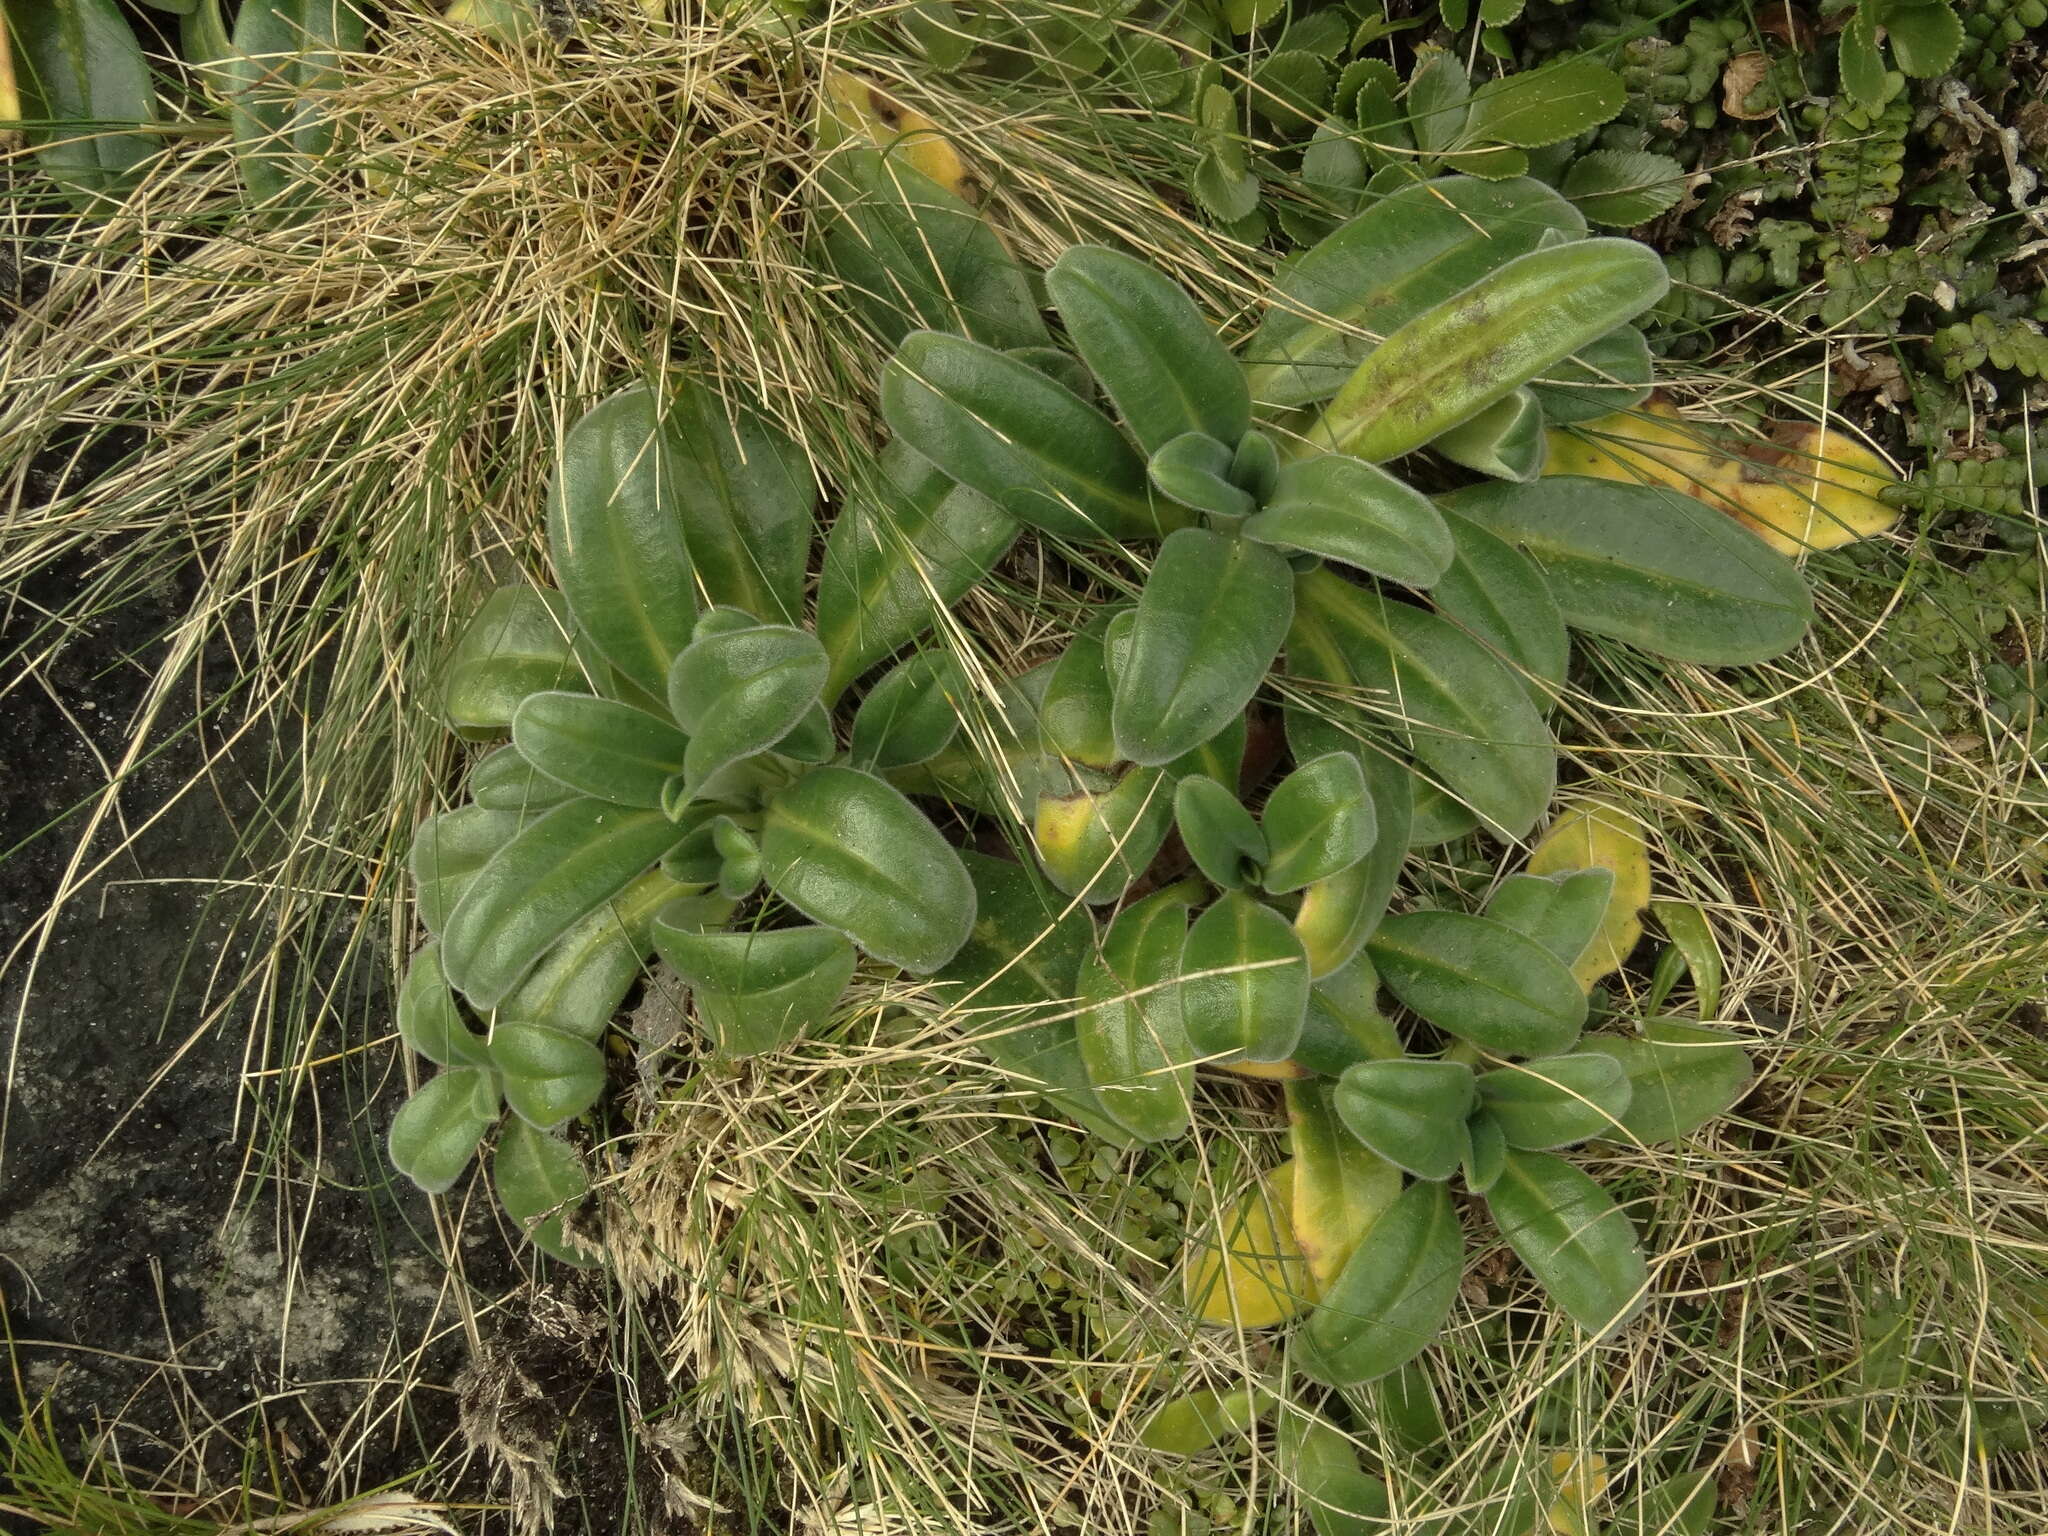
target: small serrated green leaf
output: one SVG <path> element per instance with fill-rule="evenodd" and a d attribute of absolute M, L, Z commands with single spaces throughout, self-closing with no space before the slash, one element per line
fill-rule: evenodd
<path fill-rule="evenodd" d="M 1684 190 L 1684 169 L 1671 157 L 1643 151 L 1595 150 L 1578 157 L 1565 174 L 1561 190 L 1590 222 L 1613 228 L 1630 228 L 1651 220 L 1677 203 Z"/>
<path fill-rule="evenodd" d="M 1621 109 L 1627 97 L 1621 77 L 1595 58 L 1582 54 L 1484 83 L 1472 96 L 1467 131 L 1474 143 L 1490 142 L 1536 149 L 1578 136 L 1611 120 Z M 1499 0 L 1483 0 L 1482 16 L 1487 5 Z"/>

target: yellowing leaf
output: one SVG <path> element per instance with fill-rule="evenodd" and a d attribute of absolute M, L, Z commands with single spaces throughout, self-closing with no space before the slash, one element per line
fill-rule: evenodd
<path fill-rule="evenodd" d="M 1298 1081 L 1312 1076 L 1309 1069 L 1292 1060 L 1275 1062 L 1242 1061 L 1219 1064 L 1221 1070 L 1246 1078 L 1264 1081 Z"/>
<path fill-rule="evenodd" d="M 1291 1230 L 1308 1266 L 1312 1291 L 1319 1297 L 1331 1284 L 1375 1222 L 1400 1195 L 1405 1182 L 1401 1170 L 1362 1145 L 1340 1122 L 1331 1104 L 1329 1082 L 1321 1081 L 1287 1089 L 1291 1139 L 1294 1152 L 1291 1213 Z"/>
<path fill-rule="evenodd" d="M 1554 1536 L 1592 1536 L 1600 1527 L 1591 1514 L 1593 1507 L 1604 1493 L 1608 1483 L 1606 1458 L 1593 1453 L 1556 1452 L 1552 1455 L 1549 1468 L 1550 1476 L 1557 1489 L 1557 1495 L 1546 1511 L 1546 1523 Z"/>
<path fill-rule="evenodd" d="M 1726 492 L 1736 502 L 1736 516 L 1782 554 L 1831 549 L 1883 532 L 1895 521 L 1898 513 L 1879 498 L 1883 489 L 1897 480 L 1872 450 L 1818 424 L 1800 423 L 1778 431 L 1776 446 L 1756 449 L 1745 458 L 1740 479 Z"/>
<path fill-rule="evenodd" d="M 1722 444 L 1700 425 L 1687 421 L 1665 397 L 1655 395 L 1640 408 L 1549 432 L 1544 475 L 1578 475 L 1624 482 L 1667 485 L 1731 515 L 1783 554 L 1830 549 L 1885 531 L 1898 516 L 1880 494 L 1897 479 L 1874 451 L 1820 425 L 1799 422 L 1780 426 L 1767 444 Z"/>
<path fill-rule="evenodd" d="M 1572 970 L 1575 978 L 1587 989 L 1620 967 L 1644 932 L 1637 915 L 1650 899 L 1650 871 L 1647 845 L 1640 821 L 1609 797 L 1589 794 L 1568 803 L 1532 852 L 1527 868 L 1530 874 L 1549 876 L 1587 868 L 1605 868 L 1614 872 L 1614 885 L 1598 931 Z"/>
<path fill-rule="evenodd" d="M 1295 1163 L 1283 1164 L 1246 1192 L 1221 1222 L 1225 1242 L 1218 1248 L 1211 1233 L 1192 1241 L 1182 1279 L 1185 1300 L 1203 1322 L 1253 1328 L 1272 1326 L 1293 1317 L 1310 1302 L 1308 1269 L 1292 1234 L 1288 1214 L 1292 1206 Z"/>
<path fill-rule="evenodd" d="M 1735 506 L 1722 491 L 1737 480 L 1742 470 L 1739 460 L 1713 443 L 1701 427 L 1684 419 L 1666 397 L 1654 395 L 1641 407 L 1586 422 L 1571 430 L 1555 427 L 1547 433 L 1548 450 L 1542 475 L 1579 475 L 1622 482 L 1666 485 L 1733 514 Z"/>
<path fill-rule="evenodd" d="M 966 164 L 932 119 L 910 107 L 879 86 L 844 70 L 831 68 L 825 78 L 826 147 L 849 136 L 864 138 L 879 149 L 898 153 L 905 163 L 970 204 L 977 200 Z"/>

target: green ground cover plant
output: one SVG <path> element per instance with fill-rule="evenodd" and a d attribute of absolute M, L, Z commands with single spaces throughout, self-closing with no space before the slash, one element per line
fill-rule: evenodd
<path fill-rule="evenodd" d="M 1953 63 L 1854 96 L 1853 28 L 1883 27 L 1881 63 L 1926 59 L 1883 8 L 1821 14 L 1813 38 L 1762 16 L 1541 3 L 1448 17 L 1435 8 L 1229 7 L 1196 40 L 1157 11 L 921 5 L 851 17 L 832 8 L 632 6 L 479 30 L 396 5 L 327 76 L 291 218 L 252 183 L 225 96 L 167 63 L 145 25 L 133 34 L 158 74 L 134 194 L 99 223 L 58 223 L 75 184 L 51 193 L 50 229 L 76 272 L 10 333 L 12 440 L 117 459 L 35 509 L 9 535 L 7 570 L 43 569 L 59 549 L 101 548 L 89 584 L 20 655 L 30 679 L 81 617 L 120 601 L 196 537 L 218 556 L 157 697 L 218 638 L 255 660 L 241 671 L 250 714 L 348 718 L 281 772 L 256 974 L 273 978 L 260 1135 L 290 1143 L 294 1086 L 388 1033 L 389 1018 L 339 1035 L 296 981 L 291 936 L 335 932 L 398 960 L 413 946 L 389 873 L 459 784 L 510 838 L 589 797 L 678 844 L 618 863 L 636 897 L 507 940 L 497 971 L 574 970 L 574 931 L 606 956 L 566 1030 L 504 1008 L 476 943 L 414 960 L 398 1023 L 457 1071 L 575 1088 L 509 1091 L 515 1227 L 585 1261 L 602 1252 L 593 1375 L 627 1383 L 642 1493 L 692 1529 L 2023 1530 L 2039 1513 L 2040 526 L 2030 483 L 2024 108 L 2040 98 L 2014 7 L 1965 8 Z M 1570 166 L 1656 155 L 1656 224 L 1637 227 L 1676 280 L 1648 310 L 1533 366 L 1467 431 L 1316 416 L 1359 367 L 1464 287 L 1342 313 L 1316 242 L 1424 190 L 1525 212 L 1599 208 Z M 690 551 L 671 655 L 627 659 L 596 641 L 609 600 L 578 606 L 546 485 L 590 443 L 592 412 L 688 402 L 685 456 L 758 431 L 802 536 L 760 541 L 743 561 Z M 808 776 L 893 783 L 955 854 L 974 923 L 950 957 L 867 944 L 848 915 L 783 894 L 766 855 L 776 796 Z M 1560 443 L 1577 452 L 1668 433 L 1798 492 L 1802 464 L 1845 464 L 1841 409 L 1908 466 L 1896 532 L 1835 551 L 1795 508 L 1788 554 L 1750 533 L 1709 495 L 1557 475 Z M 1596 516 L 1670 518 L 1798 624 L 1720 651 L 1628 597 Z M 1051 493 L 1018 434 L 925 454 L 907 379 L 1054 402 L 1086 428 L 1116 496 Z M 1291 622 L 1219 665 L 1174 549 L 1234 568 L 1273 551 Z M 717 713 L 671 697 L 669 671 L 690 648 L 780 647 L 748 694 L 736 762 L 692 776 L 688 750 Z M 1564 140 L 1477 133 L 1537 68 L 1592 46 L 1623 99 Z M 1278 500 L 1304 440 L 1370 477 L 1396 524 Z M 1400 1207 L 1416 1254 L 1440 1254 L 1428 1295 L 1361 1268 L 1360 1213 Z M 1484 1029 L 1511 967 L 1575 1032 L 1514 1041 Z M 1390 1306 L 1428 1346 L 1404 1362 L 1362 1358 L 1353 1314 Z M 622 707 L 656 752 L 627 766 L 574 716 Z M 1180 338 L 1162 373 L 1091 340 L 1120 326 Z M 548 1446 L 483 1452 L 544 1509 Z M 1787 460 L 1765 455 L 1760 421 L 1802 414 L 1827 429 Z M 1160 380 L 1242 374 L 1155 420 Z M 1145 97 L 1128 74 L 1166 45 L 1181 94 Z M 1206 197 L 1243 163 L 1262 229 Z M 453 1178 L 500 1109 L 454 1115 Z M 1484 935 L 1477 964 L 1448 964 L 1423 928 Z M 1523 154 L 1528 182 L 1471 176 L 1484 155 Z M 1302 972 L 1300 1016 L 1253 980 Z M 504 1063 L 463 1011 L 499 1009 Z M 1242 971 L 1246 943 L 1273 940 L 1277 965 Z M 1416 111 L 1418 94 L 1458 93 L 1464 112 Z"/>

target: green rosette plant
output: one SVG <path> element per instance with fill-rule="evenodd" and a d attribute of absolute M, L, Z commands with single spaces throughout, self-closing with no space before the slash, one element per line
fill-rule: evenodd
<path fill-rule="evenodd" d="M 1645 622 L 1625 638 L 1683 658 L 1735 665 L 1782 653 L 1805 633 L 1812 605 L 1795 568 L 1676 494 L 1557 476 L 1538 488 L 1546 421 L 1629 403 L 1648 389 L 1647 354 L 1627 322 L 1656 300 L 1667 282 L 1653 252 L 1634 241 L 1591 237 L 1572 206 L 1537 182 L 1443 178 L 1385 197 L 1294 264 L 1239 361 L 1170 280 L 1131 256 L 1092 246 L 1069 249 L 1047 273 L 1047 289 L 1092 383 L 959 332 L 919 329 L 905 335 L 882 377 L 882 409 L 901 442 L 1026 525 L 1069 543 L 1160 541 L 1134 606 L 1109 618 L 1047 681 L 1050 745 L 1072 772 L 1068 806 L 1043 809 L 1040 841 L 1115 842 L 1134 871 L 1190 756 L 1236 725 L 1285 648 L 1291 675 L 1328 690 L 1402 698 L 1374 731 L 1416 762 L 1425 781 L 1498 835 L 1517 838 L 1534 825 L 1554 787 L 1555 744 L 1541 715 L 1566 656 L 1549 573 L 1628 588 Z M 1440 504 L 1384 465 L 1427 448 L 1496 482 Z M 1698 592 L 1711 617 L 1656 624 L 1659 601 Z M 1535 530 L 1520 510 L 1528 498 L 1577 508 Z M 1087 900 L 1112 900 L 1122 887 L 1091 880 Z M 1576 616 L 1604 623 L 1597 603 L 1575 603 Z"/>
<path fill-rule="evenodd" d="M 549 494 L 549 543 L 560 590 L 513 586 L 493 593 L 456 643 L 439 701 L 447 724 L 468 739 L 511 738 L 471 770 L 469 803 L 425 822 L 410 852 L 418 915 L 433 938 L 414 958 L 400 994 L 401 1037 L 444 1069 L 401 1109 L 389 1135 L 393 1163 L 430 1192 L 448 1189 L 506 1108 L 493 1166 L 501 1201 L 544 1250 L 575 1260 L 587 1257 L 561 1224 L 588 1186 L 580 1158 L 557 1132 L 597 1103 L 607 1076 L 600 1038 L 652 952 L 661 954 L 690 988 L 696 1018 L 728 1056 L 774 1049 L 832 1012 L 862 956 L 925 976 L 952 960 L 974 925 L 977 892 L 960 857 L 919 809 L 879 775 L 941 752 L 957 729 L 958 669 L 935 653 L 912 653 L 867 690 L 841 745 L 825 701 L 848 667 L 903 645 L 929 622 L 933 608 L 904 594 L 901 566 L 861 543 L 877 512 L 850 498 L 825 565 L 819 635 L 801 624 L 816 493 L 806 457 L 767 420 L 690 381 L 664 405 L 644 386 L 611 396 L 569 429 Z M 962 526 L 1001 520 L 885 453 L 877 480 L 899 515 Z M 857 590 L 862 624 L 843 620 Z"/>
<path fill-rule="evenodd" d="M 1168 990 L 1140 957 L 1163 953 L 1171 911 L 1146 909 L 1147 938 L 1111 931 L 1104 963 L 1151 1001 L 1133 1019 L 1083 1010 L 1074 1048 L 1124 1040 L 1118 1120 L 1128 1135 L 1170 1134 L 1184 1122 L 1176 1067 L 1155 1059 L 1161 1030 L 1202 1058 L 1272 1063 L 1292 1059 L 1309 1024 L 1312 985 L 1350 963 L 1381 921 L 1407 851 L 1480 829 L 1509 840 L 1529 833 L 1555 791 L 1557 751 L 1546 717 L 1566 679 L 1574 628 L 1703 666 L 1745 664 L 1778 655 L 1802 638 L 1813 610 L 1799 570 L 1730 520 L 1673 491 L 1570 476 L 1541 477 L 1545 422 L 1639 398 L 1650 382 L 1640 336 L 1627 322 L 1662 289 L 1655 256 L 1635 242 L 1590 237 L 1571 205 L 1538 183 L 1448 177 L 1383 198 L 1287 270 L 1277 300 L 1235 357 L 1171 281 L 1132 257 L 1097 247 L 1070 248 L 1049 271 L 1045 287 L 1086 372 L 904 317 L 881 397 L 899 442 L 1024 525 L 1075 546 L 1161 540 L 1134 603 L 1104 607 L 1055 660 L 1012 682 L 985 730 L 898 779 L 1024 823 L 1038 867 L 1059 893 L 1102 907 L 1129 895 L 1173 834 L 1218 896 L 1188 909 L 1182 983 Z M 1270 688 L 1287 708 L 1295 768 L 1255 814 L 1238 796 L 1263 789 L 1275 752 L 1248 753 L 1247 707 Z M 1479 482 L 1431 497 L 1383 465 L 1427 450 Z"/>
<path fill-rule="evenodd" d="M 1277 299 L 1234 354 L 1176 285 L 1134 257 L 1093 246 L 1065 251 L 1044 284 L 1072 357 L 1025 336 L 978 337 L 935 306 L 894 305 L 882 408 L 901 445 L 1058 547 L 1158 545 L 1130 601 L 1101 608 L 1056 658 L 1005 684 L 987 729 L 903 771 L 898 782 L 1022 823 L 1037 867 L 971 857 L 982 922 L 940 980 L 1017 1021 L 993 1054 L 1081 1123 L 1123 1144 L 1168 1140 L 1190 1129 L 1199 1064 L 1286 1079 L 1296 1152 L 1284 1194 L 1305 1280 L 1290 1301 L 1264 1294 L 1248 1311 L 1305 1319 L 1293 1353 L 1316 1380 L 1353 1386 L 1400 1368 L 1440 1331 L 1465 1270 L 1463 1228 L 1449 1182 L 1460 1177 L 1565 1315 L 1597 1335 L 1624 1320 L 1643 1298 L 1648 1268 L 1626 1215 L 1559 1151 L 1598 1136 L 1645 1142 L 1683 1136 L 1741 1094 L 1750 1066 L 1733 1036 L 1656 1018 L 1637 1035 L 1586 1038 L 1587 982 L 1574 970 L 1641 907 L 1603 867 L 1513 877 L 1483 912 L 1388 911 L 1408 852 L 1476 831 L 1521 840 L 1553 801 L 1558 750 L 1546 719 L 1568 678 L 1573 630 L 1702 666 L 1745 665 L 1780 655 L 1804 637 L 1813 608 L 1799 570 L 1733 522 L 1671 491 L 1575 477 L 1542 477 L 1546 426 L 1637 403 L 1650 387 L 1648 352 L 1631 323 L 1664 287 L 1655 256 L 1636 242 L 1592 237 L 1570 203 L 1534 180 L 1447 177 L 1381 196 L 1283 273 Z M 1237 1305 L 1228 1257 L 1209 1253 L 1188 1299 L 1212 1322 Z M 1245 1262 L 1267 1292 L 1290 1268 Z"/>

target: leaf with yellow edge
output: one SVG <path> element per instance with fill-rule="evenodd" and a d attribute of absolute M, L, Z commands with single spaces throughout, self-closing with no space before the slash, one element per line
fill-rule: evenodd
<path fill-rule="evenodd" d="M 1601 979 L 1619 969 L 1644 932 L 1637 915 L 1649 901 L 1650 873 L 1648 849 L 1641 822 L 1610 796 L 1586 795 L 1567 802 L 1532 852 L 1526 869 L 1533 875 L 1550 876 L 1581 869 L 1602 868 L 1613 871 L 1615 882 L 1597 932 L 1572 969 L 1575 979 L 1588 990 Z"/>
<path fill-rule="evenodd" d="M 1836 548 L 1881 533 L 1895 523 L 1898 513 L 1880 499 L 1884 488 L 1899 483 L 1882 459 L 1866 446 L 1811 422 L 1779 427 L 1773 444 L 1754 448 L 1743 456 L 1739 478 L 1725 493 L 1735 502 L 1735 516 L 1777 551 L 1789 555 Z"/>
<path fill-rule="evenodd" d="M 1289 1084 L 1286 1093 L 1294 1169 L 1291 1221 L 1294 1238 L 1308 1265 L 1312 1289 L 1318 1295 L 1334 1279 L 1369 1228 L 1402 1191 L 1402 1171 L 1360 1144 L 1345 1128 L 1335 1113 L 1328 1079 Z"/>
<path fill-rule="evenodd" d="M 1210 1232 L 1193 1239 L 1183 1274 L 1183 1293 L 1188 1305 L 1203 1322 L 1250 1328 L 1268 1327 L 1292 1318 L 1310 1303 L 1308 1267 L 1290 1229 L 1296 1165 L 1292 1161 L 1281 1165 L 1247 1191 L 1221 1219 L 1222 1243 L 1219 1248 Z"/>
<path fill-rule="evenodd" d="M 1667 485 L 1730 515 L 1779 552 L 1790 555 L 1834 548 L 1886 531 L 1898 516 L 1881 498 L 1885 487 L 1899 483 L 1887 464 L 1869 448 L 1814 422 L 1781 424 L 1768 444 L 1725 443 L 1701 425 L 1685 419 L 1668 399 L 1657 394 L 1640 407 L 1548 432 L 1543 476 L 1577 475 L 1623 482 Z"/>
<path fill-rule="evenodd" d="M 976 199 L 969 171 L 961 156 L 930 117 L 910 107 L 878 85 L 840 68 L 826 70 L 820 137 L 827 149 L 849 137 L 863 137 L 879 149 L 893 152 L 914 169 L 971 205 Z"/>

